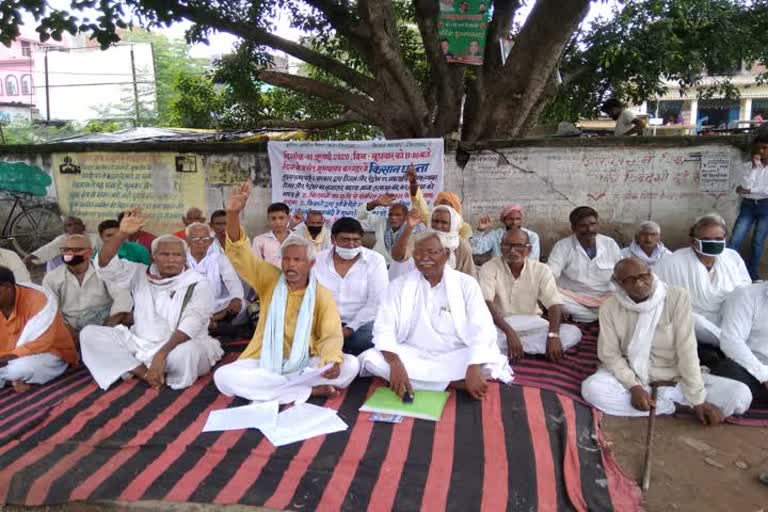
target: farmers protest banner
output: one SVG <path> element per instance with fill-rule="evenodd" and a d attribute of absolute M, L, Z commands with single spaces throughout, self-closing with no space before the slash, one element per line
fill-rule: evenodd
<path fill-rule="evenodd" d="M 285 202 L 293 211 L 319 210 L 330 220 L 345 216 L 354 217 L 359 205 L 370 201 L 385 193 L 391 193 L 404 202 L 410 201 L 406 173 L 409 164 L 413 164 L 417 173 L 419 184 L 428 202 L 442 189 L 444 144 L 442 139 L 408 139 L 383 141 L 293 142 L 268 142 L 268 150 L 272 180 L 272 200 Z"/>

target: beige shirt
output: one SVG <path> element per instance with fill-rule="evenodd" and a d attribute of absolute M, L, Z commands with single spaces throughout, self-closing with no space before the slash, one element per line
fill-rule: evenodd
<path fill-rule="evenodd" d="M 651 347 L 649 373 L 649 381 L 669 380 L 680 382 L 686 399 L 693 405 L 698 405 L 704 402 L 705 392 L 697 351 L 697 344 L 694 332 L 692 311 L 688 294 L 683 288 L 669 287 L 665 301 L 664 310 L 657 326 Z M 599 314 L 600 332 L 598 340 L 598 355 L 603 365 L 628 389 L 641 383 L 630 366 L 627 356 L 629 345 L 639 314 L 624 308 L 614 296 L 602 303 Z"/>
<path fill-rule="evenodd" d="M 42 285 L 56 295 L 63 317 L 68 324 L 77 329 L 81 329 L 86 325 L 103 322 L 104 313 L 108 308 L 110 316 L 120 313 L 131 312 L 133 308 L 133 301 L 128 290 L 104 281 L 100 278 L 91 263 L 85 275 L 81 285 L 66 265 L 61 265 L 45 275 Z"/>
<path fill-rule="evenodd" d="M 515 278 L 503 257 L 495 257 L 479 268 L 479 281 L 485 300 L 493 303 L 502 310 L 503 315 L 541 315 L 542 311 L 538 303 L 541 302 L 546 308 L 564 303 L 558 290 L 553 272 L 546 264 L 528 259 L 525 263 L 519 278 Z"/>
<path fill-rule="evenodd" d="M 31 282 L 31 278 L 28 270 L 19 256 L 15 252 L 5 249 L 0 249 L 0 266 L 3 266 L 11 270 L 14 275 L 16 282 Z"/>

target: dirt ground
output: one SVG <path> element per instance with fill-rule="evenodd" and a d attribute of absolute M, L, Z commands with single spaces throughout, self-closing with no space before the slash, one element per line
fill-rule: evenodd
<path fill-rule="evenodd" d="M 679 415 L 675 417 L 658 417 L 655 428 L 651 485 L 646 497 L 646 511 L 651 512 L 689 511 L 768 512 L 768 488 L 757 481 L 759 471 L 768 471 L 768 428 L 746 427 L 731 425 L 704 428 L 692 416 Z M 612 418 L 604 416 L 602 422 L 604 432 L 614 454 L 627 475 L 639 482 L 642 477 L 647 427 L 647 419 Z"/>

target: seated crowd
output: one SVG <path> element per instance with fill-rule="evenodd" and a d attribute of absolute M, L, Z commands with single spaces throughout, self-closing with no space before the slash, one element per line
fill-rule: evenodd
<path fill-rule="evenodd" d="M 219 337 L 237 337 L 245 329 L 253 337 L 238 360 L 216 369 L 213 380 L 222 394 L 256 400 L 302 401 L 311 395 L 333 396 L 359 376 L 380 376 L 401 397 L 418 389 L 443 390 L 451 386 L 482 400 L 489 380 L 513 381 L 512 364 L 527 356 L 540 355 L 557 364 L 583 337 L 579 324 L 599 321 L 598 356 L 602 366 L 581 385 L 584 399 L 607 414 L 638 416 L 649 414 L 652 387 L 658 387 L 657 412 L 664 415 L 688 407 L 703 424 L 715 424 L 758 403 L 768 407 L 768 323 L 768 284 L 754 283 L 740 254 L 726 247 L 727 225 L 717 214 L 703 215 L 690 229 L 689 246 L 671 253 L 663 244 L 659 224 L 643 221 L 630 245 L 624 249 L 601 232 L 598 212 L 584 205 L 569 214 L 571 235 L 554 243 L 546 264 L 540 261 L 539 235 L 523 225 L 522 207 L 510 204 L 499 213 L 502 227 L 494 229 L 491 217 L 482 215 L 474 232 L 461 216 L 461 203 L 455 194 L 441 193 L 430 210 L 412 172 L 408 174 L 413 209 L 388 194 L 360 206 L 357 218 L 341 217 L 328 228 L 321 212 L 293 213 L 281 202 L 267 208 L 270 231 L 249 241 L 240 220 L 252 191 L 248 182 L 232 190 L 225 209 L 213 212 L 208 223 L 198 207 L 187 210 L 181 232 L 157 237 L 143 230 L 148 218 L 137 208 L 98 225 L 98 238 L 87 234 L 82 220 L 68 217 L 63 235 L 29 257 L 27 263 L 49 264 L 42 286 L 32 284 L 25 265 L 12 252 L 0 250 L 0 384 L 9 383 L 18 391 L 50 381 L 81 359 L 103 390 L 122 379 L 139 378 L 153 387 L 185 388 L 210 371 L 223 355 Z M 259 319 L 254 327 L 248 303 L 259 300 Z M 367 232 L 376 233 L 372 249 L 362 246 Z"/>

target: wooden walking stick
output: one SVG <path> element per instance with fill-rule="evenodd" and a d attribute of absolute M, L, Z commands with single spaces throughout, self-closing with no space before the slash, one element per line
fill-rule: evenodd
<path fill-rule="evenodd" d="M 644 492 L 648 490 L 650 485 L 652 458 L 652 447 L 656 415 L 656 402 L 658 394 L 658 388 L 664 386 L 675 386 L 676 382 L 666 381 L 659 381 L 650 383 L 651 389 L 651 405 L 649 413 L 648 426 L 646 441 L 646 450 L 642 483 L 642 489 Z"/>

